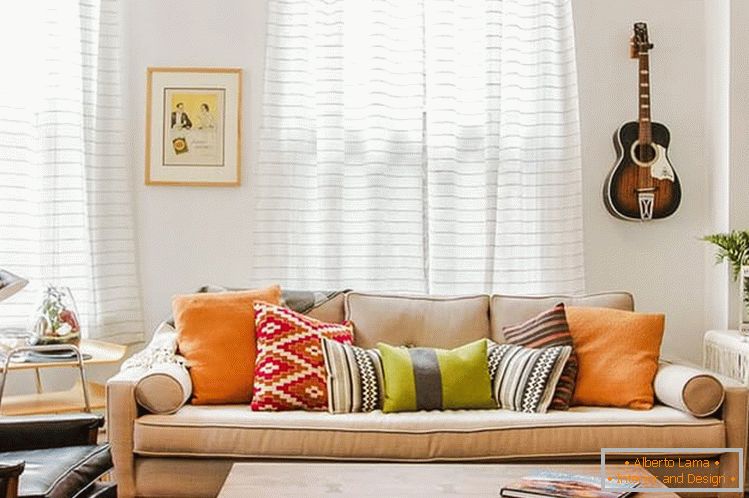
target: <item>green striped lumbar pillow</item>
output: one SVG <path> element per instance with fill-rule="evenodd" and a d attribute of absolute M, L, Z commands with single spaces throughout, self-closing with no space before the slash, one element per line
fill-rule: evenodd
<path fill-rule="evenodd" d="M 492 398 L 487 358 L 487 341 L 483 339 L 452 350 L 395 347 L 382 343 L 377 345 L 382 361 L 385 382 L 383 412 L 415 411 L 421 410 L 497 408 Z"/>

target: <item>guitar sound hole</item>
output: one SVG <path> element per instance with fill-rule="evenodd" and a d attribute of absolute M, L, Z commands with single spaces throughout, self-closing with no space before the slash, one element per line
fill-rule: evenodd
<path fill-rule="evenodd" d="M 636 160 L 642 163 L 649 163 L 653 161 L 656 157 L 656 150 L 653 144 L 644 145 L 642 144 L 638 144 L 633 148 L 633 152 Z"/>

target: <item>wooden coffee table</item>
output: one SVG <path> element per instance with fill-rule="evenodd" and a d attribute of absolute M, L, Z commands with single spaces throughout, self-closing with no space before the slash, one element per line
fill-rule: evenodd
<path fill-rule="evenodd" d="M 234 464 L 218 498 L 307 497 L 351 496 L 381 498 L 391 496 L 406 497 L 440 496 L 469 496 L 498 498 L 502 487 L 534 471 L 543 470 L 598 475 L 600 470 L 598 465 L 463 464 L 459 463 L 436 464 L 402 463 L 277 463 L 254 462 Z M 630 496 L 644 498 L 679 498 L 664 486 L 664 493 L 641 493 Z M 631 476 L 635 472 L 650 476 L 644 469 L 611 465 L 608 469 L 620 468 Z"/>

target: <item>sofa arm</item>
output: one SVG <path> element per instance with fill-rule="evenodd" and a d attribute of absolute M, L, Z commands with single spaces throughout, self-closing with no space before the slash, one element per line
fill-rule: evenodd
<path fill-rule="evenodd" d="M 138 416 L 138 408 L 135 396 L 135 389 L 138 381 L 141 377 L 140 373 L 131 369 L 122 371 L 107 381 L 106 392 L 107 430 L 118 488 L 119 496 L 128 498 L 135 495 L 133 442 L 135 421 Z"/>
<path fill-rule="evenodd" d="M 746 477 L 749 464 L 746 460 L 747 454 L 747 442 L 749 422 L 749 389 L 729 379 L 718 376 L 725 386 L 725 400 L 720 414 L 726 429 L 726 438 L 725 447 L 730 448 L 743 448 L 744 460 L 744 473 Z M 739 456 L 736 452 L 724 454 L 721 458 L 721 470 L 729 478 L 738 466 Z M 744 493 L 740 493 L 735 496 L 742 497 Z"/>
<path fill-rule="evenodd" d="M 716 376 L 700 368 L 665 361 L 660 363 L 654 382 L 654 390 L 657 399 L 664 404 L 698 417 L 708 416 L 716 412 L 724 401 L 725 391 L 723 384 Z"/>
<path fill-rule="evenodd" d="M 668 377 L 662 377 L 658 382 L 658 377 L 662 374 L 662 369 L 668 366 L 687 368 L 697 375 L 706 375 L 720 382 L 724 390 L 723 403 L 716 415 L 723 421 L 725 428 L 725 448 L 741 448 L 746 459 L 747 452 L 747 442 L 749 426 L 749 389 L 738 382 L 722 375 L 698 368 L 690 367 L 673 362 L 663 361 L 655 378 L 660 386 L 656 394 L 663 403 L 661 396 L 666 397 L 676 392 L 682 392 L 679 383 L 665 382 Z M 731 452 L 721 455 L 720 460 L 721 471 L 728 479 L 735 474 L 739 461 L 738 453 Z M 741 497 L 744 493 L 730 494 L 726 493 L 726 498 L 735 496 Z M 747 475 L 746 470 L 749 466 L 749 462 L 744 461 L 745 475 Z M 675 371 L 663 370 L 670 377 Z"/>
<path fill-rule="evenodd" d="M 107 405 L 107 420 L 108 434 L 118 487 L 118 496 L 123 497 L 131 497 L 135 495 L 134 463 L 134 424 L 138 416 L 139 396 L 145 408 L 164 409 L 164 400 L 160 400 L 158 404 L 154 401 L 150 406 L 143 400 L 156 398 L 143 394 L 143 389 L 156 384 L 159 392 L 175 387 L 175 383 L 179 385 L 179 397 L 171 396 L 172 411 L 176 411 L 174 400 L 179 401 L 180 406 L 191 396 L 191 385 L 189 375 L 183 362 L 176 353 L 176 331 L 169 323 L 164 322 L 156 329 L 150 342 L 143 351 L 137 353 L 124 362 L 120 372 L 109 380 L 106 387 Z M 172 383 L 171 377 L 178 379 Z"/>
<path fill-rule="evenodd" d="M 103 416 L 92 414 L 69 414 L 67 415 L 55 415 L 0 417 L 0 450 L 4 452 L 96 444 L 99 428 L 103 426 L 104 420 Z"/>

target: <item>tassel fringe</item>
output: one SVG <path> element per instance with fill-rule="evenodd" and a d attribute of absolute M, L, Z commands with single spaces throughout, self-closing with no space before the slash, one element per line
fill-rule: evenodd
<path fill-rule="evenodd" d="M 706 340 L 704 344 L 704 364 L 705 368 L 743 383 L 749 386 L 749 344 L 748 342 L 746 350 L 741 350 L 734 345 L 711 342 Z"/>

